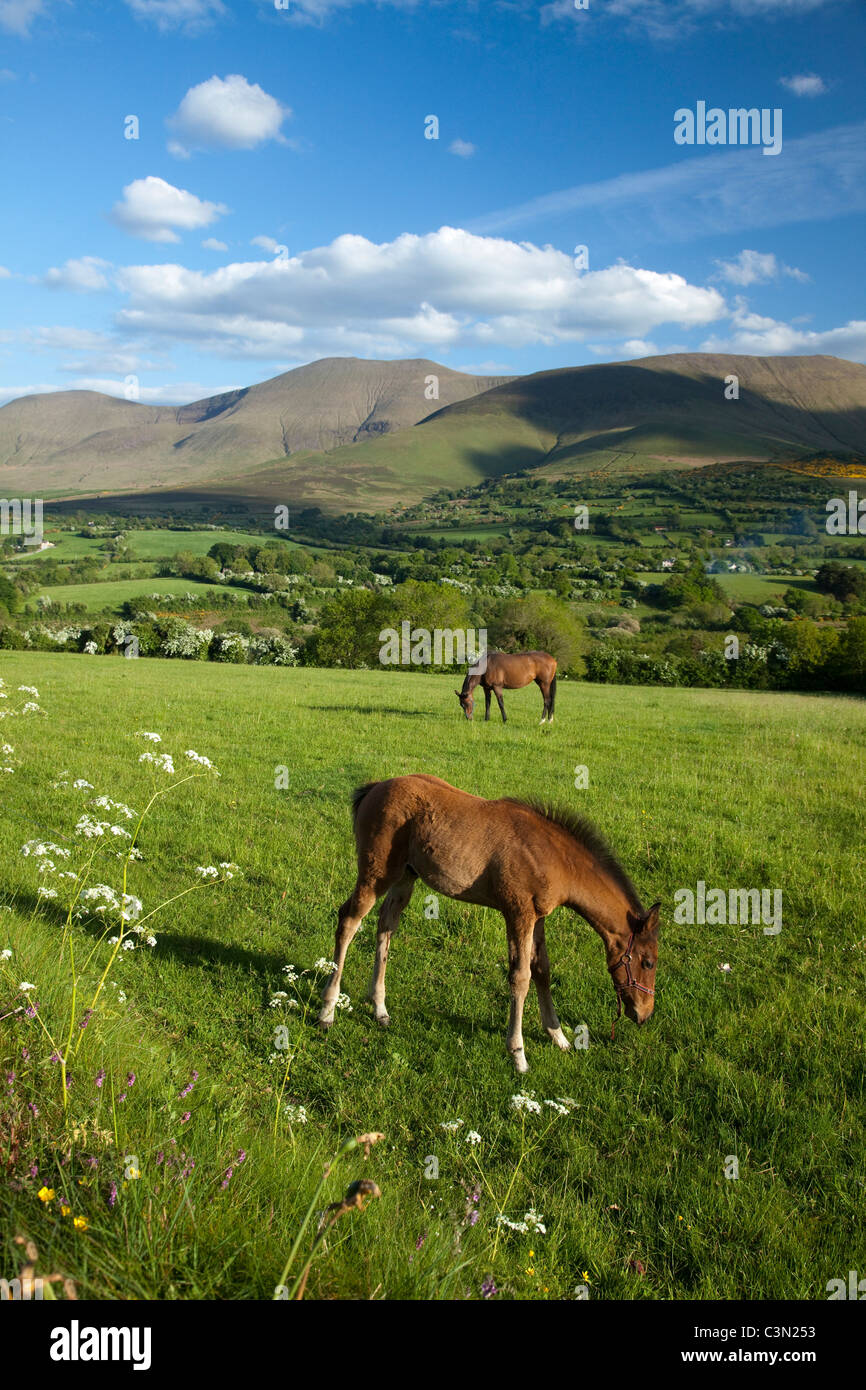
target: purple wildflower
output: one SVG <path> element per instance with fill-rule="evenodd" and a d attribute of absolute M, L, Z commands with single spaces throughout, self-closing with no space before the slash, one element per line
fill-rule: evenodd
<path fill-rule="evenodd" d="M 497 1292 L 497 1288 L 492 1278 L 490 1276 L 482 1282 L 481 1288 L 481 1292 L 484 1299 L 491 1299 Z"/>
<path fill-rule="evenodd" d="M 188 1122 L 191 1117 L 191 1112 L 185 1112 L 181 1119 L 181 1123 L 184 1124 Z"/>
<path fill-rule="evenodd" d="M 79 1030 L 84 1030 L 87 1026 L 95 1010 L 88 1008 L 85 1012 L 79 1025 Z"/>
<path fill-rule="evenodd" d="M 95 1084 L 98 1089 L 102 1087 L 106 1074 L 104 1069 L 101 1067 L 95 1079 Z"/>
<path fill-rule="evenodd" d="M 111 1181 L 108 1202 L 109 1207 L 112 1209 L 116 1202 L 118 1190 L 116 1182 Z"/>

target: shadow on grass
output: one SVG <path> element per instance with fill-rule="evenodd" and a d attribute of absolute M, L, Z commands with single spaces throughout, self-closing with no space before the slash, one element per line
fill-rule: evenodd
<path fill-rule="evenodd" d="M 438 713 L 438 709 L 418 710 L 374 705 L 362 706 L 347 703 L 340 705 L 307 705 L 307 709 L 324 712 L 363 714 L 387 714 L 404 717 L 415 718 L 428 718 Z"/>
<path fill-rule="evenodd" d="M 286 955 L 224 943 L 212 937 L 173 933 L 155 923 L 153 927 L 158 943 L 153 952 L 159 957 L 172 956 L 182 962 L 208 968 L 216 965 L 236 967 L 261 975 L 263 988 L 271 988 L 267 976 L 280 973 L 286 962 Z M 54 923 L 61 931 L 65 924 L 67 913 L 49 901 L 32 894 L 18 893 L 14 905 L 22 916 L 28 916 L 39 908 L 43 919 Z M 73 923 L 95 942 L 101 940 L 107 948 L 108 938 L 119 932 L 115 921 L 103 925 L 97 917 Z M 129 931 L 124 934 L 130 940 L 136 939 Z M 147 953 L 151 955 L 151 948 L 142 947 Z"/>

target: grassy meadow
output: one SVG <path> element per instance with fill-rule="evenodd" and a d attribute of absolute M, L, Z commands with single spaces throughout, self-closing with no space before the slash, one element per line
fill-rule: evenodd
<path fill-rule="evenodd" d="M 79 1298 L 251 1299 L 293 1290 L 311 1251 L 307 1299 L 824 1299 L 827 1281 L 866 1266 L 863 1162 L 866 704 L 842 698 L 559 683 L 556 724 L 542 731 L 536 689 L 506 695 L 509 723 L 462 720 L 449 677 L 0 652 L 6 709 L 40 708 L 1 719 L 0 855 L 0 1019 L 2 1061 L 0 1225 L 7 1269 L 23 1259 L 15 1237 L 36 1242 L 39 1274 L 71 1278 Z M 325 1037 L 314 1026 L 322 959 L 331 958 L 336 910 L 355 880 L 348 797 L 359 782 L 414 771 L 429 771 L 481 796 L 538 795 L 588 813 L 608 836 L 646 903 L 664 902 L 655 1017 L 640 1031 L 623 1018 L 610 1040 L 615 1001 L 599 940 L 583 920 L 561 910 L 548 921 L 554 1000 L 568 1032 L 586 1024 L 590 1046 L 563 1055 L 544 1036 L 531 989 L 524 1028 L 530 1074 L 518 1079 L 505 1049 L 508 995 L 504 925 L 498 914 L 416 891 L 393 943 L 387 985 L 391 1028 L 380 1031 L 363 1001 L 375 943 L 375 910 L 351 946 L 343 984 L 351 1002 Z M 782 889 L 783 929 L 674 924 L 674 893 L 701 880 L 709 886 Z M 114 914 L 95 914 L 97 884 L 137 897 L 150 947 Z M 381 1195 L 343 1214 L 316 1243 L 317 1214 L 360 1178 L 376 1183 Z M 155 792 L 135 842 L 143 858 L 124 864 L 130 840 L 74 833 L 85 814 L 132 833 Z M 372 1132 L 385 1138 L 342 1154 L 320 1190 L 323 1167 L 350 1136 Z M 539 1113 L 512 1105 L 521 1090 L 533 1091 Z M 170 752 L 175 774 L 139 758 Z M 53 846 L 46 857 L 20 850 L 34 839 Z M 212 760 L 220 776 L 185 756 L 186 749 Z M 135 812 L 94 807 L 103 795 Z M 575 768 L 588 769 L 588 787 L 576 789 Z"/>

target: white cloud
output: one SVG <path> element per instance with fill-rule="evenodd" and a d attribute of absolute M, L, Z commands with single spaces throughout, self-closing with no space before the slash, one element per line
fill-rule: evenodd
<path fill-rule="evenodd" d="M 734 262 L 716 261 L 719 271 L 719 278 L 736 285 L 744 287 L 754 283 L 759 283 L 777 279 L 781 274 L 805 283 L 809 278 L 802 270 L 779 263 L 774 253 L 761 253 L 753 250 L 743 249 Z"/>
<path fill-rule="evenodd" d="M 52 384 L 41 383 L 18 386 L 10 386 L 6 387 L 0 386 L 0 406 L 20 397 L 29 395 L 49 393 L 66 388 L 62 388 Z"/>
<path fill-rule="evenodd" d="M 251 238 L 250 244 L 258 247 L 275 255 L 281 248 L 280 244 L 274 239 L 266 235 L 259 235 Z"/>
<path fill-rule="evenodd" d="M 0 0 L 0 28 L 19 37 L 28 37 L 31 26 L 36 19 L 46 11 L 46 0 Z"/>
<path fill-rule="evenodd" d="M 220 252 L 224 252 L 228 250 L 228 244 L 216 238 L 210 237 L 203 240 L 201 244 L 202 248 Z"/>
<path fill-rule="evenodd" d="M 449 151 L 456 156 L 463 158 L 470 158 L 476 153 L 476 146 L 470 142 L 457 138 L 449 145 Z"/>
<path fill-rule="evenodd" d="M 149 176 L 131 183 L 123 189 L 123 199 L 113 206 L 111 217 L 115 224 L 131 234 L 153 242 L 178 242 L 180 238 L 173 229 L 194 230 L 208 226 L 219 216 L 229 211 L 225 205 L 201 200 L 188 191 L 179 189 L 159 177 Z"/>
<path fill-rule="evenodd" d="M 721 318 L 726 306 L 719 291 L 690 285 L 682 276 L 618 265 L 579 275 L 570 256 L 551 247 L 477 236 L 463 230 L 445 227 L 424 236 L 405 234 L 380 245 L 356 235 L 339 236 L 331 244 L 294 255 L 293 259 L 234 263 L 204 274 L 176 264 L 132 266 L 118 272 L 118 282 L 130 300 L 117 319 L 124 333 L 197 342 L 201 348 L 220 354 L 267 358 L 291 355 L 301 360 L 323 355 L 397 356 L 421 350 L 484 349 L 583 341 L 587 335 L 642 339 L 656 326 L 670 322 L 689 329 Z"/>
<path fill-rule="evenodd" d="M 4 266 L 0 265 L 0 279 L 11 278 L 11 273 L 9 269 Z"/>
<path fill-rule="evenodd" d="M 753 313 L 744 299 L 738 299 L 731 317 L 733 331 L 727 336 L 714 335 L 701 344 L 701 351 L 716 353 L 738 353 L 752 355 L 799 355 L 825 354 L 866 363 L 866 320 L 853 320 L 844 325 L 821 331 L 809 330 Z"/>
<path fill-rule="evenodd" d="M 178 138 L 169 144 L 171 152 L 185 156 L 193 149 L 218 149 L 248 150 L 269 139 L 282 140 L 281 128 L 283 121 L 291 116 L 290 110 L 256 84 L 251 84 L 242 75 L 232 74 L 223 79 L 215 76 L 188 90 L 175 114 L 166 122 Z"/>
<path fill-rule="evenodd" d="M 190 31 L 200 30 L 227 13 L 226 7 L 221 0 L 125 0 L 129 7 L 137 18 L 152 22 L 162 31 L 180 28 Z"/>
<path fill-rule="evenodd" d="M 4 82 L 17 80 L 17 75 L 13 70 L 6 68 L 2 68 L 0 71 L 0 82 Z"/>
<path fill-rule="evenodd" d="M 838 217 L 866 209 L 866 121 L 786 141 L 784 160 L 764 160 L 758 147 L 713 152 L 681 159 L 670 165 L 564 189 L 488 215 L 471 224 L 475 231 L 499 231 L 545 218 L 570 218 L 593 209 L 616 218 L 621 232 L 625 221 L 645 238 L 649 234 L 668 243 L 716 233 L 721 225 L 728 234 L 748 229 Z"/>
<path fill-rule="evenodd" d="M 630 339 L 622 344 L 622 353 L 623 359 L 628 359 L 659 355 L 659 349 L 653 342 L 636 339 Z"/>
<path fill-rule="evenodd" d="M 816 74 L 799 74 L 780 78 L 780 84 L 795 95 L 803 97 L 814 97 L 825 93 L 827 88 L 822 78 Z"/>
<path fill-rule="evenodd" d="M 625 21 L 629 28 L 646 33 L 652 38 L 666 40 L 684 36 L 700 23 L 711 21 L 715 25 L 748 19 L 792 18 L 834 4 L 837 0 L 608 0 L 602 12 L 609 17 Z M 572 0 L 553 0 L 541 7 L 541 21 L 570 20 L 576 24 L 587 23 L 588 12 L 576 10 Z"/>
<path fill-rule="evenodd" d="M 51 267 L 44 276 L 44 283 L 51 287 L 66 289 L 79 292 L 89 292 L 103 290 L 109 287 L 109 280 L 104 271 L 111 269 L 111 263 L 98 257 L 85 256 L 80 258 L 67 260 L 62 267 Z"/>

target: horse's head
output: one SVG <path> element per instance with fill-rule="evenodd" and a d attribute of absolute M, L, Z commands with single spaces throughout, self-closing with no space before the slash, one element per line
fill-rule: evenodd
<path fill-rule="evenodd" d="M 656 903 L 643 914 L 628 912 L 628 938 L 621 944 L 623 948 L 609 968 L 621 1008 L 632 1022 L 642 1024 L 650 1018 L 654 1009 L 655 979 L 658 949 L 660 903 Z"/>
<path fill-rule="evenodd" d="M 466 718 L 470 721 L 473 717 L 474 705 L 474 699 L 471 692 L 467 693 L 460 691 L 455 691 Z"/>

